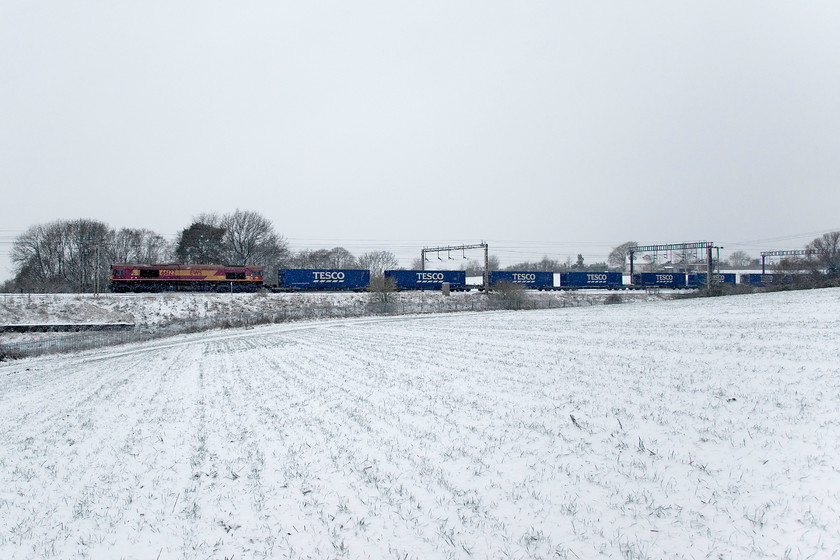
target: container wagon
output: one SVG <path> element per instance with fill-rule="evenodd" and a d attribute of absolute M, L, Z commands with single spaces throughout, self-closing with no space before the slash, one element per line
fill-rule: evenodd
<path fill-rule="evenodd" d="M 489 276 L 489 281 L 491 288 L 500 283 L 509 283 L 519 285 L 525 288 L 541 290 L 550 290 L 554 289 L 554 273 L 542 271 L 490 271 Z"/>
<path fill-rule="evenodd" d="M 619 289 L 623 287 L 623 280 L 622 273 L 618 272 L 568 272 L 560 274 L 560 287 L 565 290 L 578 289 Z"/>
<path fill-rule="evenodd" d="M 370 271 L 358 269 L 279 269 L 278 274 L 278 291 L 354 291 L 359 292 L 367 290 L 370 283 Z"/>
<path fill-rule="evenodd" d="M 708 273 L 694 273 L 688 275 L 687 286 L 694 288 L 703 287 L 707 285 L 707 279 Z M 712 279 L 718 284 L 736 285 L 736 273 L 719 273 L 717 274 L 713 274 Z"/>
<path fill-rule="evenodd" d="M 741 274 L 741 284 L 743 284 L 755 287 L 762 287 L 774 285 L 779 285 L 790 284 L 794 282 L 794 276 L 790 274 L 774 273 L 765 274 L 751 273 Z"/>
<path fill-rule="evenodd" d="M 657 272 L 655 273 L 641 273 L 633 275 L 633 283 L 634 287 L 641 287 L 648 288 L 650 287 L 678 289 L 687 287 L 686 274 L 682 273 L 664 272 Z"/>
<path fill-rule="evenodd" d="M 386 279 L 391 279 L 395 284 L 396 290 L 441 290 L 444 283 L 449 283 L 451 291 L 468 291 L 473 287 L 466 284 L 466 275 L 465 271 L 454 271 L 450 270 L 434 271 L 412 270 L 386 270 L 384 274 Z"/>

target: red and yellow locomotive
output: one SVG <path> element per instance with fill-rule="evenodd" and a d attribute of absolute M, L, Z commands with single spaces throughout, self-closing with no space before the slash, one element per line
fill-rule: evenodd
<path fill-rule="evenodd" d="M 164 292 L 169 291 L 256 292 L 263 288 L 263 268 L 258 266 L 185 265 L 174 264 L 166 265 L 144 265 L 125 264 L 121 265 L 112 265 L 112 273 L 110 279 L 110 288 L 112 292 Z"/>

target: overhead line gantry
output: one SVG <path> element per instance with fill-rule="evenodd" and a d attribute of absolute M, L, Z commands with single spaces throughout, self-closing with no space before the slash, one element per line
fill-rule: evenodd
<path fill-rule="evenodd" d="M 487 243 L 483 241 L 477 244 L 423 248 L 421 251 L 421 270 L 425 270 L 426 254 L 431 253 L 435 253 L 439 256 L 441 252 L 451 253 L 453 251 L 464 251 L 472 249 L 484 249 L 484 267 L 483 282 L 485 287 L 489 287 L 489 247 Z"/>
<path fill-rule="evenodd" d="M 766 274 L 766 257 L 803 256 L 810 257 L 821 253 L 822 252 L 814 249 L 805 249 L 801 250 L 777 250 L 761 252 L 762 266 L 762 274 Z"/>
<path fill-rule="evenodd" d="M 713 262 L 712 249 L 718 250 L 724 247 L 716 247 L 713 242 L 700 241 L 685 243 L 649 245 L 637 245 L 629 249 L 630 259 L 630 273 L 632 278 L 634 271 L 634 253 L 652 253 L 681 251 L 702 249 L 706 251 L 707 271 L 707 283 L 712 282 L 713 266 Z"/>

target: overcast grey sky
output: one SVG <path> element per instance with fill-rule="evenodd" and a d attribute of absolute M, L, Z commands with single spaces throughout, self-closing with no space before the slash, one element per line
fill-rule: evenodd
<path fill-rule="evenodd" d="M 0 281 L 11 276 L 11 240 L 32 225 L 60 219 L 95 218 L 117 227 L 150 228 L 171 238 L 199 213 L 254 209 L 270 219 L 295 248 L 345 246 L 357 252 L 373 248 L 391 249 L 409 263 L 423 245 L 487 241 L 504 262 L 583 254 L 588 262 L 605 259 L 610 247 L 632 239 L 644 244 L 707 240 L 757 255 L 760 250 L 801 247 L 815 236 L 840 226 L 840 2 L 714 1 L 680 2 L 459 2 L 277 2 L 31 2 L 0 0 Z"/>

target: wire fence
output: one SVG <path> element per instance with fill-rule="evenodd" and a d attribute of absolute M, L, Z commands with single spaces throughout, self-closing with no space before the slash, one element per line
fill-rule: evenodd
<path fill-rule="evenodd" d="M 70 333 L 60 336 L 45 336 L 0 344 L 0 359 L 16 359 L 47 354 L 78 351 L 216 329 L 251 327 L 260 325 L 322 319 L 376 316 L 507 310 L 529 310 L 587 306 L 612 302 L 596 296 L 579 296 L 574 298 L 551 299 L 536 299 L 512 297 L 507 299 L 479 298 L 431 302 L 415 301 L 387 301 L 338 305 L 327 305 L 288 307 L 269 312 L 254 312 L 221 314 L 199 318 L 176 320 L 164 325 L 140 326 L 130 331 L 103 331 Z"/>

